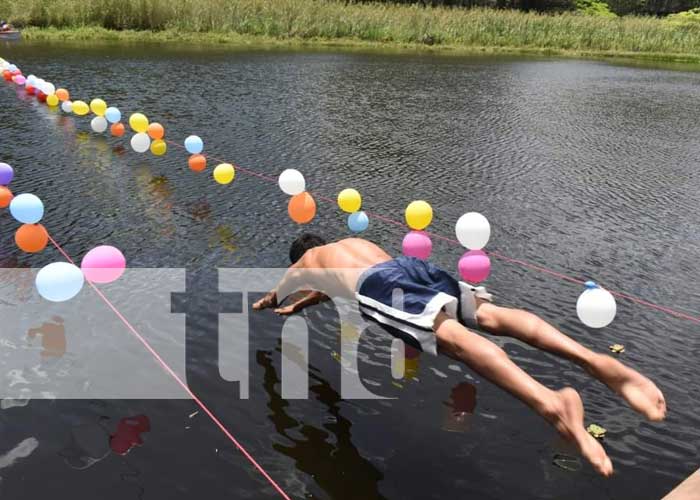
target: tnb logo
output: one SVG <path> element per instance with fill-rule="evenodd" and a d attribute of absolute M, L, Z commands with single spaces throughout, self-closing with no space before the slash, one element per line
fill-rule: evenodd
<path fill-rule="evenodd" d="M 191 271 L 159 268 L 155 269 L 129 269 L 119 281 L 100 288 L 104 295 L 181 380 L 196 393 L 199 387 L 217 385 L 233 398 L 248 399 L 250 388 L 250 362 L 257 335 L 278 335 L 281 347 L 281 396 L 286 399 L 306 399 L 309 391 L 309 341 L 314 329 L 303 315 L 280 317 L 269 311 L 253 311 L 252 304 L 265 293 L 276 287 L 287 270 L 276 268 L 236 268 Z M 0 273 L 1 282 L 10 285 L 0 287 L 0 370 L 0 399 L 26 398 L 78 399 L 177 399 L 190 397 L 174 381 L 104 302 L 92 290 L 86 290 L 73 300 L 59 304 L 47 302 L 22 283 L 31 283 L 37 271 L 30 269 L 2 269 Z M 368 325 L 361 317 L 357 304 L 352 298 L 336 296 L 333 292 L 332 278 L 315 275 L 313 289 L 327 295 L 341 325 L 351 325 L 357 335 L 336 335 L 341 364 L 340 392 L 343 399 L 385 399 L 361 383 L 358 350 Z M 391 349 L 392 367 L 386 376 L 403 377 L 403 342 L 395 340 Z M 284 290 L 282 297 L 298 293 L 301 289 Z M 401 292 L 396 291 L 395 307 L 401 304 Z"/>

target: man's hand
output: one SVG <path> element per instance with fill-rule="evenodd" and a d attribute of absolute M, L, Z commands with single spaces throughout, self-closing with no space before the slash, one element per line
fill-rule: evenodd
<path fill-rule="evenodd" d="M 262 299 L 253 304 L 253 310 L 260 310 L 265 309 L 271 307 L 277 307 L 277 296 L 275 291 L 271 291 L 265 295 Z"/>
<path fill-rule="evenodd" d="M 294 304 L 282 307 L 281 307 L 274 310 L 274 312 L 280 315 L 285 316 L 293 314 L 298 311 L 297 310 L 297 304 Z"/>

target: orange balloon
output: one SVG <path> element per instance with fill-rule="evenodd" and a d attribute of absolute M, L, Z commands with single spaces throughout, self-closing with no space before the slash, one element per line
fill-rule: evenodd
<path fill-rule="evenodd" d="M 162 125 L 156 122 L 148 124 L 147 132 L 150 138 L 156 140 L 164 138 L 164 129 Z"/>
<path fill-rule="evenodd" d="M 29 253 L 37 253 L 43 251 L 47 245 L 49 236 L 43 225 L 39 224 L 23 224 L 17 231 L 15 235 L 15 241 L 18 247 L 22 250 Z"/>
<path fill-rule="evenodd" d="M 14 196 L 10 189 L 4 186 L 0 186 L 0 208 L 7 208 L 12 200 Z"/>
<path fill-rule="evenodd" d="M 123 124 L 124 123 L 119 122 L 111 125 L 110 130 L 112 135 L 117 137 L 121 137 L 123 136 L 125 132 L 125 128 Z"/>
<path fill-rule="evenodd" d="M 316 213 L 316 203 L 312 196 L 307 192 L 302 192 L 290 198 L 288 206 L 288 212 L 290 217 L 296 222 L 300 224 L 305 224 L 311 221 L 314 217 Z"/>
<path fill-rule="evenodd" d="M 188 163 L 190 169 L 196 172 L 200 172 L 206 169 L 206 157 L 200 154 L 195 154 L 190 156 Z"/>
<path fill-rule="evenodd" d="M 60 88 L 55 91 L 55 93 L 56 97 L 62 102 L 69 100 L 70 96 L 69 92 L 65 89 L 64 88 Z"/>

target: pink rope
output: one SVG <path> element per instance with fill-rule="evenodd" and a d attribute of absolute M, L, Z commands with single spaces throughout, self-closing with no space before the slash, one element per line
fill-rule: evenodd
<path fill-rule="evenodd" d="M 195 393 L 189 387 L 162 358 L 158 353 L 150 344 L 134 327 L 125 317 L 92 282 L 88 280 L 89 285 L 122 322 L 132 334 L 146 349 L 169 375 L 175 380 L 190 397 L 245 457 L 267 480 L 280 495 L 284 500 L 291 500 L 290 498 L 280 486 L 254 458 Z M 63 248 L 49 235 L 49 239 L 56 249 L 71 263 L 75 265 L 75 263 Z"/>
<path fill-rule="evenodd" d="M 569 276 L 551 269 L 519 259 L 512 258 L 495 251 L 487 251 L 489 255 L 500 260 L 545 274 L 582 286 L 586 282 L 581 279 Z M 612 295 L 656 310 L 676 317 L 700 324 L 700 317 L 690 315 L 665 306 L 659 305 L 637 297 L 618 291 L 608 290 Z M 398 227 L 404 228 L 406 224 L 374 212 L 365 211 L 367 216 Z M 273 183 L 279 182 L 276 178 L 236 165 L 235 168 L 245 173 Z M 459 241 L 452 238 L 428 231 L 424 232 L 433 238 L 455 245 L 460 245 Z M 335 200 L 326 196 L 315 194 L 315 198 L 335 205 Z M 165 139 L 167 143 L 184 150 L 186 149 L 182 144 Z M 228 162 L 212 155 L 201 155 L 223 163 Z"/>

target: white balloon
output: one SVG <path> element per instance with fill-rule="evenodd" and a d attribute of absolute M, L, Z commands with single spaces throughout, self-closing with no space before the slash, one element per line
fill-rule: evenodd
<path fill-rule="evenodd" d="M 100 116 L 95 116 L 91 121 L 91 127 L 93 131 L 99 133 L 103 133 L 107 130 L 108 124 L 105 118 Z"/>
<path fill-rule="evenodd" d="M 43 89 L 42 90 L 47 96 L 50 95 L 54 94 L 56 89 L 54 85 L 50 82 L 46 82 Z"/>
<path fill-rule="evenodd" d="M 294 196 L 305 191 L 306 187 L 304 176 L 298 170 L 292 169 L 285 169 L 280 175 L 278 181 L 280 187 L 286 194 Z"/>
<path fill-rule="evenodd" d="M 61 109 L 66 113 L 71 113 L 72 111 L 72 101 L 63 101 L 61 105 Z"/>
<path fill-rule="evenodd" d="M 489 240 L 491 232 L 490 224 L 486 218 L 482 214 L 475 212 L 470 212 L 461 216 L 457 222 L 455 228 L 456 235 L 460 243 L 465 247 L 471 250 L 479 250 L 486 246 Z"/>
<path fill-rule="evenodd" d="M 139 153 L 143 153 L 149 150 L 151 141 L 147 133 L 136 133 L 131 139 L 131 146 L 135 151 Z"/>
<path fill-rule="evenodd" d="M 577 302 L 577 314 L 582 323 L 591 328 L 603 328 L 611 323 L 615 317 L 616 313 L 616 303 L 615 299 L 611 293 L 604 289 L 587 284 L 588 288 L 581 294 Z"/>
<path fill-rule="evenodd" d="M 28 84 L 35 87 L 36 85 L 37 77 L 34 75 L 32 74 L 27 77 L 26 82 Z"/>
<path fill-rule="evenodd" d="M 72 264 L 65 262 L 56 262 L 46 266 L 39 271 L 35 279 L 35 284 L 39 293 L 44 299 L 54 302 L 63 302 L 69 300 L 77 295 L 84 285 L 84 275 L 80 268 Z"/>

